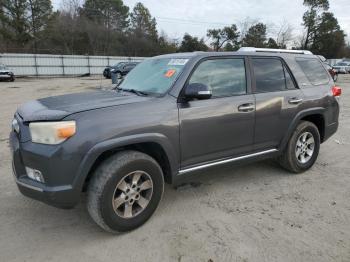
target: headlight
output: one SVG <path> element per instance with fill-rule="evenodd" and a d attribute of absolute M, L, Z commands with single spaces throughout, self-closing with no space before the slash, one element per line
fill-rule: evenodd
<path fill-rule="evenodd" d="M 29 127 L 32 140 L 33 143 L 48 144 L 52 145 L 59 144 L 71 137 L 76 133 L 76 125 L 75 121 L 62 121 L 60 122 L 34 122 L 29 124 Z"/>

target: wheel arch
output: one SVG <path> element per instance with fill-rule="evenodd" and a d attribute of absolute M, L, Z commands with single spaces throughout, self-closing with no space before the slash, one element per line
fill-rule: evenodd
<path fill-rule="evenodd" d="M 149 155 L 156 160 L 161 167 L 163 172 L 164 178 L 167 183 L 172 183 L 173 179 L 173 176 L 178 168 L 178 159 L 176 154 L 168 139 L 163 134 L 144 134 L 142 135 L 135 135 L 113 139 L 102 142 L 94 146 L 86 155 L 80 166 L 81 166 L 79 174 L 76 179 L 75 184 L 80 191 L 84 190 L 91 177 L 93 172 L 102 161 L 119 151 L 126 150 L 135 150 Z"/>
<path fill-rule="evenodd" d="M 313 123 L 318 128 L 320 135 L 321 143 L 325 142 L 324 141 L 325 133 L 325 120 L 324 115 L 320 114 L 312 114 L 306 116 L 299 120 L 303 121 L 307 121 Z"/>
<path fill-rule="evenodd" d="M 316 125 L 319 131 L 320 135 L 321 143 L 324 142 L 325 134 L 325 109 L 323 108 L 312 108 L 314 109 L 310 109 L 299 112 L 295 117 L 289 127 L 287 132 L 282 141 L 280 147 L 280 151 L 282 152 L 287 144 L 295 129 L 300 122 L 301 121 L 307 121 L 311 122 Z"/>

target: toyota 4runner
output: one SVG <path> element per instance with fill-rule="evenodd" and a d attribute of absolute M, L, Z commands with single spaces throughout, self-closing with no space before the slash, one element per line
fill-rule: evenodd
<path fill-rule="evenodd" d="M 341 94 L 341 89 L 335 86 L 331 77 L 318 57 L 307 51 L 297 51 L 244 48 L 237 52 L 219 53 L 194 52 L 165 55 L 147 59 L 139 65 L 113 90 L 81 93 L 46 98 L 29 102 L 19 107 L 14 117 L 10 139 L 13 158 L 13 169 L 16 182 L 20 191 L 27 196 L 57 207 L 70 208 L 77 204 L 82 192 L 87 191 L 87 208 L 94 221 L 105 230 L 112 232 L 120 232 L 132 230 L 146 222 L 156 210 L 164 191 L 164 182 L 178 184 L 191 173 L 198 173 L 205 169 L 225 164 L 251 161 L 264 158 L 276 158 L 284 168 L 294 173 L 301 173 L 312 167 L 318 156 L 321 144 L 337 131 L 339 110 L 338 98 Z"/>

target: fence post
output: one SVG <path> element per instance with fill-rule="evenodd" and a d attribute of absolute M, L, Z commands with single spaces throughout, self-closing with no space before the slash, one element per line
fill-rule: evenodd
<path fill-rule="evenodd" d="M 38 78 L 38 67 L 37 60 L 37 56 L 38 55 L 34 54 L 34 63 L 36 75 Z"/>
<path fill-rule="evenodd" d="M 65 68 L 64 61 L 64 57 L 65 56 L 61 55 L 61 59 L 62 73 L 64 77 L 65 75 Z"/>
<path fill-rule="evenodd" d="M 90 59 L 88 54 L 87 59 L 88 67 L 88 71 L 89 75 L 91 75 L 90 66 Z"/>

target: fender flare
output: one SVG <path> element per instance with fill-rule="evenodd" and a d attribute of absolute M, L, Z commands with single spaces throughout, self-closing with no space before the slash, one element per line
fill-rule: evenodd
<path fill-rule="evenodd" d="M 72 187 L 76 188 L 80 193 L 86 179 L 93 165 L 100 155 L 107 151 L 115 149 L 121 147 L 135 144 L 144 143 L 156 143 L 162 147 L 166 154 L 169 161 L 170 167 L 172 174 L 176 174 L 179 165 L 179 161 L 178 156 L 175 152 L 173 147 L 170 142 L 168 138 L 162 134 L 156 133 L 147 133 L 143 134 L 139 134 L 115 138 L 98 143 L 91 148 L 85 155 L 80 165 L 77 174 Z"/>
<path fill-rule="evenodd" d="M 289 127 L 285 136 L 284 136 L 280 145 L 279 151 L 282 152 L 285 148 L 289 140 L 298 124 L 302 118 L 312 115 L 322 115 L 325 120 L 325 108 L 319 107 L 316 108 L 313 108 L 304 110 L 299 112 L 294 118 Z"/>

